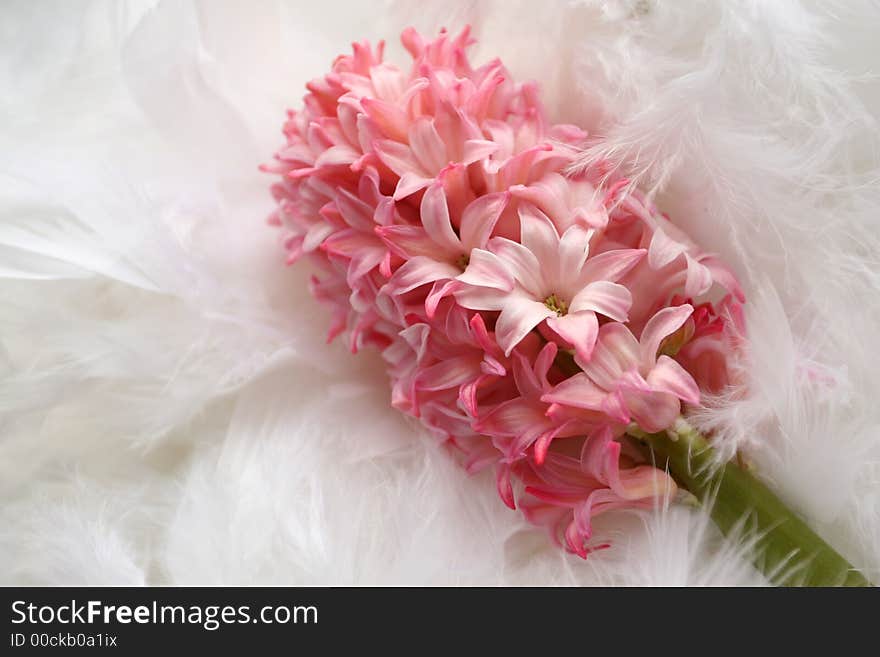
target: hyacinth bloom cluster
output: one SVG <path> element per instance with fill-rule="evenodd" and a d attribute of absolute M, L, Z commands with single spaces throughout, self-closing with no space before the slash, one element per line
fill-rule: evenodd
<path fill-rule="evenodd" d="M 729 382 L 728 357 L 740 332 L 742 293 L 734 275 L 714 255 L 704 252 L 637 190 L 606 167 L 569 174 L 569 169 L 588 135 L 573 125 L 549 125 L 534 83 L 515 83 L 497 59 L 474 69 L 464 52 L 471 41 L 467 28 L 455 37 L 443 32 L 431 42 L 409 28 L 401 39 L 413 62 L 406 70 L 382 61 L 383 44 L 354 43 L 352 54 L 337 57 L 329 74 L 308 84 L 303 109 L 290 112 L 284 127 L 286 142 L 265 170 L 279 177 L 271 189 L 278 204 L 269 221 L 281 228 L 289 262 L 307 257 L 315 266 L 312 293 L 332 309 L 331 338 L 345 332 L 352 352 L 368 345 L 381 350 L 392 382 L 392 405 L 417 418 L 456 454 L 470 472 L 492 467 L 502 500 L 548 530 L 569 550 L 582 556 L 600 546 L 592 541 L 591 518 L 609 509 L 649 507 L 676 488 L 665 472 L 652 467 L 625 435 L 631 423 L 650 433 L 672 426 L 686 405 L 699 405 L 702 392 L 720 390 Z"/>

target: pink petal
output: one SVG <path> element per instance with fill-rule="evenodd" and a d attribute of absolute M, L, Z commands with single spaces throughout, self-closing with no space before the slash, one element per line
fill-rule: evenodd
<path fill-rule="evenodd" d="M 310 252 L 317 248 L 325 239 L 333 233 L 335 229 L 333 225 L 325 222 L 320 222 L 309 227 L 303 239 L 302 248 L 303 252 Z"/>
<path fill-rule="evenodd" d="M 659 269 L 670 263 L 687 250 L 686 245 L 671 238 L 658 226 L 653 234 L 648 251 L 648 263 L 652 269 Z"/>
<path fill-rule="evenodd" d="M 356 120 L 357 137 L 357 141 L 362 151 L 366 154 L 371 153 L 376 154 L 378 160 L 378 152 L 376 148 L 377 141 L 383 140 L 385 136 L 375 121 L 373 121 L 366 113 L 358 113 Z M 394 142 L 394 140 L 386 140 L 390 142 Z"/>
<path fill-rule="evenodd" d="M 603 425 L 587 437 L 582 447 L 580 457 L 580 467 L 583 472 L 603 483 L 609 484 L 608 470 L 612 470 L 612 478 L 616 473 L 621 444 L 613 440 L 613 435 L 609 425 Z"/>
<path fill-rule="evenodd" d="M 563 427 L 555 427 L 542 433 L 535 441 L 534 446 L 534 456 L 536 464 L 540 466 L 544 463 L 552 441 L 559 435 Z"/>
<path fill-rule="evenodd" d="M 386 136 L 396 141 L 403 142 L 407 139 L 408 120 L 403 110 L 394 104 L 373 98 L 366 97 L 361 99 L 361 104 L 369 117 L 373 119 Z"/>
<path fill-rule="evenodd" d="M 712 274 L 710 270 L 686 253 L 686 280 L 684 293 L 688 297 L 696 297 L 706 292 L 711 288 L 713 281 Z"/>
<path fill-rule="evenodd" d="M 594 312 L 587 311 L 571 312 L 561 317 L 552 317 L 547 320 L 547 325 L 561 337 L 573 345 L 579 357 L 585 362 L 590 360 L 598 335 L 598 321 Z"/>
<path fill-rule="evenodd" d="M 483 127 L 489 134 L 491 140 L 500 146 L 499 153 L 500 157 L 508 157 L 513 154 L 515 137 L 513 127 L 506 122 L 494 119 L 486 119 L 483 123 Z"/>
<path fill-rule="evenodd" d="M 481 383 L 488 378 L 485 374 L 472 381 L 466 383 L 461 386 L 459 392 L 458 401 L 468 414 L 472 417 L 476 417 L 479 412 L 477 401 L 477 395 L 478 389 Z"/>
<path fill-rule="evenodd" d="M 395 189 L 393 196 L 393 201 L 399 201 L 423 189 L 433 183 L 434 179 L 429 177 L 425 177 L 417 173 L 409 172 L 405 172 L 401 177 Z"/>
<path fill-rule="evenodd" d="M 395 101 L 404 93 L 407 80 L 407 76 L 399 69 L 395 66 L 390 64 L 383 63 L 370 67 L 369 73 L 372 85 L 377 97 L 386 100 Z"/>
<path fill-rule="evenodd" d="M 496 323 L 495 332 L 497 341 L 504 351 L 505 356 L 509 356 L 514 347 L 534 328 L 547 317 L 554 316 L 554 312 L 541 303 L 526 297 L 509 296 Z"/>
<path fill-rule="evenodd" d="M 585 283 L 591 281 L 606 281 L 615 282 L 621 278 L 639 263 L 646 253 L 645 249 L 621 249 L 604 252 L 588 258 L 581 272 L 581 280 Z"/>
<path fill-rule="evenodd" d="M 507 372 L 506 367 L 498 360 L 489 354 L 485 354 L 481 369 L 485 374 L 495 376 L 506 376 Z"/>
<path fill-rule="evenodd" d="M 567 143 L 574 144 L 588 138 L 588 133 L 582 129 L 572 124 L 556 124 L 551 127 L 549 133 L 550 137 Z"/>
<path fill-rule="evenodd" d="M 374 226 L 373 216 L 375 209 L 346 190 L 340 189 L 338 195 L 335 200 L 336 206 L 343 218 L 350 227 L 365 231 L 372 231 Z"/>
<path fill-rule="evenodd" d="M 412 150 L 407 145 L 391 140 L 377 140 L 372 144 L 372 148 L 376 153 L 381 161 L 390 169 L 400 177 L 407 173 L 416 173 L 429 178 L 429 173 L 425 171 L 413 154 Z"/>
<path fill-rule="evenodd" d="M 499 145 L 492 141 L 471 139 L 464 142 L 464 146 L 462 158 L 462 164 L 467 165 L 481 160 L 490 156 L 499 150 Z"/>
<path fill-rule="evenodd" d="M 543 391 L 542 383 L 536 376 L 532 365 L 526 357 L 517 350 L 513 355 L 513 373 L 515 382 L 518 390 L 522 396 L 527 399 L 532 398 L 539 398 Z"/>
<path fill-rule="evenodd" d="M 404 47 L 414 59 L 420 57 L 425 48 L 425 41 L 421 34 L 413 27 L 406 27 L 401 34 L 400 40 Z"/>
<path fill-rule="evenodd" d="M 549 386 L 547 379 L 549 371 L 553 365 L 558 352 L 558 348 L 556 344 L 552 342 L 548 342 L 541 350 L 535 360 L 534 369 L 535 375 L 541 383 L 542 390 Z"/>
<path fill-rule="evenodd" d="M 378 246 L 374 235 L 353 229 L 344 229 L 336 232 L 325 240 L 321 246 L 322 250 L 336 255 L 340 255 L 348 258 L 352 258 L 365 249 L 374 249 Z"/>
<path fill-rule="evenodd" d="M 276 156 L 285 162 L 309 165 L 313 164 L 314 160 L 314 156 L 310 148 L 305 143 L 299 143 L 290 145 L 281 150 Z"/>
<path fill-rule="evenodd" d="M 384 249 L 378 249 L 374 247 L 361 250 L 351 259 L 347 275 L 347 281 L 350 286 L 354 287 L 356 282 L 380 264 L 385 255 Z"/>
<path fill-rule="evenodd" d="M 590 435 L 584 444 L 581 456 L 581 465 L 585 473 L 594 477 L 606 484 L 616 496 L 624 500 L 634 500 L 657 497 L 675 490 L 674 484 L 662 470 L 646 465 L 621 470 L 619 462 L 621 445 L 614 440 L 610 428 L 606 426 Z"/>
<path fill-rule="evenodd" d="M 546 215 L 531 204 L 523 203 L 519 209 L 521 236 L 520 242 L 524 248 L 533 254 L 537 261 L 545 265 L 555 263 L 558 255 L 559 236 L 554 225 Z"/>
<path fill-rule="evenodd" d="M 464 254 L 464 249 L 452 226 L 445 195 L 442 184 L 436 183 L 428 188 L 422 198 L 420 209 L 422 223 L 426 231 L 433 241 L 445 252 L 451 254 Z"/>
<path fill-rule="evenodd" d="M 447 150 L 445 144 L 435 128 L 433 119 L 423 116 L 416 120 L 410 128 L 409 133 L 409 141 L 412 152 L 421 165 L 422 170 L 431 173 L 437 173 L 448 163 Z"/>
<path fill-rule="evenodd" d="M 508 203 L 510 196 L 507 192 L 482 196 L 468 205 L 463 213 L 460 227 L 461 241 L 467 251 L 476 248 L 484 249 L 489 238 L 497 222 Z"/>
<path fill-rule="evenodd" d="M 573 226 L 568 228 L 559 240 L 558 249 L 558 269 L 561 279 L 568 279 L 581 272 L 589 252 L 589 245 L 594 231 L 585 229 L 579 226 Z"/>
<path fill-rule="evenodd" d="M 464 272 L 457 276 L 457 280 L 464 284 L 471 286 L 486 287 L 507 292 L 513 290 L 515 282 L 507 266 L 492 252 L 480 249 L 473 249 L 470 254 L 469 262 Z M 488 310 L 488 308 L 471 308 L 477 310 Z"/>
<path fill-rule="evenodd" d="M 424 369 L 418 374 L 417 385 L 421 390 L 434 391 L 458 387 L 479 375 L 478 362 L 475 358 L 464 356 L 445 360 Z"/>
<path fill-rule="evenodd" d="M 653 389 L 675 395 L 687 403 L 695 405 L 700 403 L 700 391 L 693 377 L 676 361 L 665 355 L 661 355 L 657 360 L 656 364 L 647 377 L 647 382 Z"/>
<path fill-rule="evenodd" d="M 741 303 L 745 303 L 745 296 L 739 283 L 736 277 L 730 269 L 715 256 L 704 256 L 700 260 L 703 265 L 708 268 L 712 275 L 713 279 L 717 282 L 736 298 Z"/>
<path fill-rule="evenodd" d="M 649 465 L 640 465 L 633 468 L 624 469 L 619 471 L 619 488 L 626 493 L 620 496 L 630 500 L 653 498 L 659 498 L 673 495 L 677 489 L 676 482 L 663 471 Z"/>
<path fill-rule="evenodd" d="M 415 353 L 417 362 L 420 362 L 424 356 L 427 348 L 427 341 L 430 334 L 430 328 L 428 324 L 422 323 L 416 323 L 400 331 L 399 335 Z"/>
<path fill-rule="evenodd" d="M 574 296 L 569 307 L 570 312 L 576 313 L 583 312 L 597 312 L 619 322 L 627 321 L 628 312 L 632 304 L 632 297 L 630 291 L 622 285 L 607 281 L 597 281 L 589 284 Z"/>
<path fill-rule="evenodd" d="M 467 168 L 460 164 L 450 164 L 438 173 L 436 179 L 441 182 L 446 193 L 447 201 L 452 216 L 457 217 L 461 216 L 469 203 L 473 201 L 476 197 L 471 187 L 470 179 Z M 484 243 L 481 247 L 485 247 Z"/>
<path fill-rule="evenodd" d="M 680 306 L 669 307 L 662 309 L 649 319 L 642 332 L 640 340 L 640 361 L 643 367 L 649 369 L 653 367 L 657 360 L 657 352 L 664 338 L 678 330 L 693 313 L 693 307 L 687 303 Z"/>
<path fill-rule="evenodd" d="M 528 293 L 537 298 L 542 297 L 546 286 L 543 278 L 541 265 L 535 255 L 522 245 L 502 237 L 495 237 L 490 240 L 489 247 L 494 254 L 509 264 L 509 270 L 520 284 Z"/>
<path fill-rule="evenodd" d="M 412 80 L 401 97 L 397 101 L 400 106 L 408 110 L 409 115 L 413 115 L 418 114 L 418 111 L 413 110 L 413 106 L 418 104 L 421 92 L 430 86 L 430 81 L 423 77 L 419 77 Z"/>
<path fill-rule="evenodd" d="M 538 441 L 545 431 L 557 432 L 557 429 L 553 428 L 547 429 L 548 423 L 546 418 L 540 417 L 533 422 L 525 426 L 520 433 L 514 436 L 512 440 L 507 441 L 503 440 L 497 440 L 492 443 L 496 444 L 496 448 L 502 450 L 503 458 L 508 462 L 514 462 L 526 458 L 528 450 Z"/>
<path fill-rule="evenodd" d="M 439 280 L 434 283 L 431 291 L 426 298 L 425 305 L 426 313 L 428 318 L 433 318 L 436 312 L 438 306 L 442 299 L 451 294 L 462 284 L 453 279 L 451 280 Z"/>
<path fill-rule="evenodd" d="M 628 424 L 631 418 L 621 391 L 614 391 L 607 395 L 602 404 L 602 410 L 608 418 L 615 420 L 623 424 Z"/>
<path fill-rule="evenodd" d="M 336 145 L 322 152 L 315 162 L 315 167 L 334 166 L 348 166 L 360 157 L 361 153 L 349 146 L 345 145 Z"/>
<path fill-rule="evenodd" d="M 445 320 L 441 329 L 438 325 L 438 331 L 443 331 L 446 339 L 450 343 L 458 345 L 467 344 L 472 344 L 472 330 L 469 324 L 471 314 L 466 309 L 456 306 L 445 313 Z"/>
<path fill-rule="evenodd" d="M 484 311 L 497 311 L 502 309 L 508 296 L 509 292 L 487 287 L 472 287 L 468 286 L 454 292 L 455 299 L 462 307 L 473 310 Z"/>
<path fill-rule="evenodd" d="M 552 484 L 543 486 L 527 485 L 524 491 L 542 501 L 561 506 L 574 506 L 582 501 L 584 491 L 582 487 L 575 488 L 571 486 L 560 485 L 555 482 Z M 555 463 L 554 454 L 549 454 L 550 466 L 544 472 L 548 472 Z M 594 485 L 593 482 L 584 477 L 581 483 L 585 486 Z M 573 461 L 570 457 L 562 457 Z"/>
<path fill-rule="evenodd" d="M 561 382 L 550 391 L 541 396 L 541 401 L 547 403 L 555 403 L 560 405 L 599 411 L 603 411 L 603 401 L 607 395 L 606 391 L 600 388 L 583 373 L 578 373 Z"/>
<path fill-rule="evenodd" d="M 570 551 L 576 554 L 583 559 L 586 559 L 589 553 L 585 545 L 591 536 L 582 532 L 577 523 L 573 520 L 567 527 L 564 534 L 566 544 Z"/>
<path fill-rule="evenodd" d="M 458 269 L 452 265 L 439 262 L 424 256 L 417 256 L 402 265 L 383 288 L 388 293 L 394 295 L 404 294 L 418 287 L 438 280 L 452 278 L 458 273 Z"/>
<path fill-rule="evenodd" d="M 553 146 L 546 143 L 541 143 L 526 149 L 504 161 L 492 161 L 484 162 L 483 166 L 489 174 L 497 175 L 496 186 L 503 180 L 506 186 L 525 182 L 530 179 L 534 167 L 540 163 L 545 164 L 552 156 Z"/>
<path fill-rule="evenodd" d="M 626 405 L 633 420 L 638 424 L 641 429 L 650 433 L 655 433 L 669 428 L 679 415 L 681 409 L 679 399 L 674 395 L 662 392 L 625 392 L 624 397 Z"/>
<path fill-rule="evenodd" d="M 418 256 L 430 256 L 436 254 L 436 246 L 422 227 L 406 225 L 379 226 L 374 230 L 393 253 L 405 259 L 409 259 Z"/>
<path fill-rule="evenodd" d="M 568 182 L 563 176 L 555 172 L 551 172 L 539 180 L 527 186 L 523 185 L 517 185 L 511 188 L 510 192 L 519 198 L 532 204 L 538 208 L 548 216 L 561 221 L 567 218 L 569 211 L 567 203 L 568 189 L 567 191 Z"/>
<path fill-rule="evenodd" d="M 484 319 L 480 314 L 475 313 L 472 317 L 469 323 L 474 341 L 486 352 L 486 356 L 493 356 L 498 357 L 500 353 L 497 346 L 489 335 Z"/>
<path fill-rule="evenodd" d="M 368 166 L 363 169 L 358 185 L 357 197 L 371 207 L 375 207 L 387 199 L 380 191 L 381 180 L 378 172 L 374 166 Z M 375 209 L 372 214 L 375 215 Z"/>
<path fill-rule="evenodd" d="M 629 392 L 649 393 L 653 391 L 652 387 L 648 383 L 642 375 L 634 368 L 624 371 L 618 382 L 619 389 Z"/>
<path fill-rule="evenodd" d="M 618 323 L 609 323 L 602 326 L 599 331 L 599 335 L 589 361 L 584 361 L 576 356 L 576 362 L 598 386 L 608 391 L 614 391 L 618 386 L 619 382 L 625 371 L 638 366 L 639 360 L 639 344 L 628 328 Z"/>
<path fill-rule="evenodd" d="M 516 506 L 511 481 L 511 474 L 509 465 L 499 464 L 496 470 L 496 484 L 499 495 L 504 503 L 510 508 L 515 510 Z"/>
<path fill-rule="evenodd" d="M 543 429 L 548 420 L 540 410 L 534 405 L 526 402 L 519 397 L 499 404 L 473 424 L 475 429 L 480 433 L 495 437 L 517 437 L 529 433 L 533 439 L 525 441 L 529 444 Z"/>
<path fill-rule="evenodd" d="M 377 204 L 373 217 L 375 222 L 380 226 L 389 226 L 393 225 L 396 219 L 395 203 L 393 198 L 387 197 L 382 197 Z"/>

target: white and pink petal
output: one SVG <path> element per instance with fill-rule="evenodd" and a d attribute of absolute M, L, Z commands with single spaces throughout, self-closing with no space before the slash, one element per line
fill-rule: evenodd
<path fill-rule="evenodd" d="M 411 291 L 420 286 L 432 283 L 438 280 L 453 278 L 458 273 L 458 269 L 452 265 L 436 261 L 424 256 L 417 256 L 402 265 L 383 288 L 384 292 L 393 295 L 399 295 Z"/>
<path fill-rule="evenodd" d="M 681 400 L 693 405 L 700 404 L 700 393 L 699 388 L 693 377 L 679 363 L 668 356 L 662 354 L 658 359 L 656 364 L 646 378 L 647 383 L 655 390 L 675 395 Z"/>
<path fill-rule="evenodd" d="M 571 312 L 563 316 L 550 317 L 547 321 L 547 325 L 563 339 L 574 347 L 578 357 L 585 362 L 590 361 L 598 335 L 598 320 L 594 312 L 587 311 Z"/>
<path fill-rule="evenodd" d="M 628 317 L 628 313 L 632 305 L 632 296 L 628 288 L 620 284 L 607 281 L 597 281 L 589 284 L 576 294 L 570 304 L 569 309 L 571 313 L 594 312 L 604 315 L 618 322 L 625 322 Z"/>
<path fill-rule="evenodd" d="M 514 347 L 533 329 L 545 319 L 555 315 L 545 304 L 526 297 L 512 294 L 505 301 L 495 327 L 496 340 L 503 350 L 506 356 L 509 356 Z"/>

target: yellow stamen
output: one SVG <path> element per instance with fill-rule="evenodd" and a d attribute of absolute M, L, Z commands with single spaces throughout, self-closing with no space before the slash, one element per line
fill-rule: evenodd
<path fill-rule="evenodd" d="M 545 306 L 552 311 L 556 313 L 559 317 L 566 315 L 568 310 L 568 304 L 562 300 L 554 293 L 547 297 L 544 301 Z"/>

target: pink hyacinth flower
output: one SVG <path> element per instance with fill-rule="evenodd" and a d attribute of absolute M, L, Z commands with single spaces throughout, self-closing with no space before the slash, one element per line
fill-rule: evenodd
<path fill-rule="evenodd" d="M 401 295 L 425 284 L 434 284 L 425 302 L 427 316 L 432 318 L 440 300 L 455 287 L 454 279 L 462 273 L 473 250 L 485 248 L 493 229 L 508 202 L 509 193 L 481 196 L 466 207 L 460 220 L 458 234 L 452 222 L 446 196 L 442 184 L 436 183 L 427 189 L 422 198 L 420 209 L 421 226 L 403 224 L 377 227 L 376 231 L 394 254 L 406 260 L 383 289 L 388 295 Z"/>
<path fill-rule="evenodd" d="M 591 544 L 591 517 L 614 508 L 648 508 L 674 487 L 663 472 L 650 466 L 624 435 L 629 421 L 650 432 L 670 427 L 685 404 L 699 403 L 701 389 L 717 392 L 733 377 L 727 360 L 739 342 L 742 292 L 733 273 L 715 256 L 700 249 L 640 192 L 602 163 L 576 174 L 569 173 L 588 134 L 575 126 L 549 123 L 535 82 L 516 83 L 497 59 L 472 67 L 465 50 L 472 41 L 468 28 L 453 36 L 444 31 L 431 40 L 408 28 L 400 37 L 413 62 L 404 68 L 383 61 L 384 44 L 355 43 L 351 54 L 338 56 L 327 74 L 309 83 L 302 108 L 290 111 L 283 127 L 285 142 L 264 170 L 279 176 L 271 188 L 277 206 L 268 221 L 279 228 L 288 263 L 305 258 L 315 267 L 310 290 L 332 313 L 329 338 L 345 333 L 352 352 L 369 345 L 381 351 L 391 383 L 391 404 L 419 421 L 472 472 L 494 466 L 500 498 L 552 532 L 568 549 L 582 556 L 603 545 Z M 719 304 L 711 301 L 719 285 L 730 295 Z M 571 354 L 581 371 L 572 375 Z"/>
<path fill-rule="evenodd" d="M 492 238 L 488 250 L 475 249 L 465 272 L 456 279 L 466 285 L 454 293 L 457 301 L 466 308 L 484 311 L 500 311 L 495 334 L 506 355 L 533 329 L 544 320 L 553 331 L 573 346 L 584 361 L 589 361 L 598 332 L 597 313 L 618 321 L 625 321 L 632 301 L 629 290 L 616 282 L 638 263 L 645 253 L 642 249 L 624 249 L 611 251 L 589 258 L 589 244 L 593 233 L 573 225 L 560 236 L 552 222 L 537 208 L 526 204 L 520 207 L 521 239 L 520 243 L 504 238 Z"/>
<path fill-rule="evenodd" d="M 662 309 L 646 325 L 638 341 L 624 324 L 610 323 L 602 327 L 590 362 L 576 360 L 584 371 L 564 381 L 543 397 L 544 402 L 601 411 L 621 423 L 636 422 L 644 431 L 657 432 L 669 427 L 680 413 L 680 402 L 699 404 L 700 392 L 692 376 L 678 363 L 667 355 L 657 355 L 663 339 L 678 330 L 693 313 L 692 305 L 685 305 Z"/>
<path fill-rule="evenodd" d="M 590 546 L 592 535 L 592 518 L 602 513 L 619 508 L 651 508 L 657 500 L 674 494 L 677 489 L 675 482 L 663 471 L 648 465 L 621 467 L 621 444 L 614 439 L 611 429 L 606 424 L 593 432 L 584 441 L 579 459 L 564 455 L 551 453 L 542 467 L 524 467 L 521 474 L 527 497 L 522 506 L 524 513 L 534 523 L 547 525 L 553 533 L 568 549 L 584 558 L 592 551 L 608 545 Z"/>

